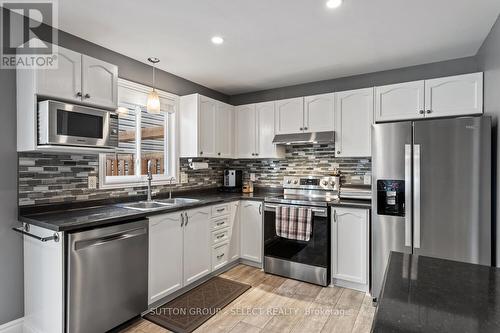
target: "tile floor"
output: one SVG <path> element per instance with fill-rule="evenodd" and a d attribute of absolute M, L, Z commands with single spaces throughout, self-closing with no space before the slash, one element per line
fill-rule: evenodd
<path fill-rule="evenodd" d="M 318 286 L 281 277 L 267 274 L 260 270 L 246 265 L 239 265 L 219 276 L 252 285 L 250 289 L 197 329 L 194 333 L 221 332 L 237 333 L 244 332 L 248 333 L 279 332 L 307 333 L 322 332 L 354 332 L 359 333 L 370 332 L 375 309 L 372 305 L 370 296 L 363 293 L 338 287 L 322 288 Z M 164 333 L 169 331 L 146 320 L 139 320 L 120 333 Z"/>

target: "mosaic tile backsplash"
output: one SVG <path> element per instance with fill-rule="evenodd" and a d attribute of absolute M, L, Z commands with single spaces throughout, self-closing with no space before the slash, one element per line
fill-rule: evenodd
<path fill-rule="evenodd" d="M 209 168 L 202 170 L 190 170 L 187 159 L 180 159 L 180 171 L 186 173 L 188 177 L 188 183 L 174 185 L 172 191 L 216 188 L 222 185 L 223 169 L 239 169 L 243 170 L 244 179 L 250 179 L 250 173 L 254 173 L 256 178 L 254 187 L 280 187 L 284 175 L 330 175 L 336 166 L 342 173 L 341 180 L 343 184 L 355 184 L 362 183 L 362 176 L 371 172 L 371 163 L 370 159 L 335 158 L 334 145 L 311 145 L 309 146 L 293 146 L 287 147 L 285 159 L 247 160 L 195 159 L 193 161 L 200 161 L 209 163 Z M 42 204 L 104 199 L 141 195 L 146 195 L 146 186 L 112 189 L 88 189 L 88 176 L 93 175 L 99 176 L 99 160 L 97 155 L 56 154 L 38 153 L 19 153 L 19 206 L 29 206 Z M 168 192 L 169 186 L 153 186 L 154 193 Z"/>

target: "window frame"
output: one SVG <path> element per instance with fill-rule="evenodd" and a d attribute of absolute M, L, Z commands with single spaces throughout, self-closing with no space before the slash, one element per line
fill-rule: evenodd
<path fill-rule="evenodd" d="M 169 174 L 153 175 L 152 185 L 178 184 L 179 180 L 179 171 L 180 167 L 179 152 L 180 145 L 179 140 L 179 107 L 180 103 L 177 95 L 156 89 L 162 102 L 162 112 L 165 112 L 166 143 L 164 152 L 166 164 L 165 168 Z M 109 189 L 127 187 L 139 187 L 146 186 L 148 176 L 140 174 L 141 146 L 141 112 L 136 113 L 136 136 L 135 140 L 136 148 L 134 166 L 135 175 L 123 176 L 106 176 L 106 156 L 110 153 L 103 153 L 99 154 L 99 189 Z M 141 110 L 141 107 L 146 107 L 146 100 L 151 88 L 147 86 L 119 78 L 118 81 L 118 105 L 128 104 L 132 106 L 137 106 L 136 110 Z M 172 108 L 173 112 L 163 109 L 165 102 L 167 107 Z"/>

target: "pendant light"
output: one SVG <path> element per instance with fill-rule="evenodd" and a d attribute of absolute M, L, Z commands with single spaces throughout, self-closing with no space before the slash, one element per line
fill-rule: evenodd
<path fill-rule="evenodd" d="M 155 89 L 155 65 L 161 61 L 157 58 L 155 57 L 151 57 L 147 60 L 152 63 L 153 71 L 153 78 L 152 91 L 148 94 L 147 103 L 147 112 L 150 113 L 160 113 L 161 108 L 160 107 L 160 101 L 159 96 Z"/>

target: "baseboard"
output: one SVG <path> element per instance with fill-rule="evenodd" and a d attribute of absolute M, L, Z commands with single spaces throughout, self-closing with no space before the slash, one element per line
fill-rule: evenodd
<path fill-rule="evenodd" d="M 347 281 L 333 278 L 335 279 L 332 279 L 333 285 L 339 287 L 351 289 L 367 293 L 369 292 L 369 288 L 368 284 L 364 284 Z"/>
<path fill-rule="evenodd" d="M 0 333 L 23 333 L 23 326 L 24 318 L 20 318 L 13 321 L 0 325 Z"/>
<path fill-rule="evenodd" d="M 239 263 L 250 266 L 261 269 L 263 269 L 263 267 L 262 263 L 260 263 L 246 259 L 240 258 L 239 261 Z"/>

